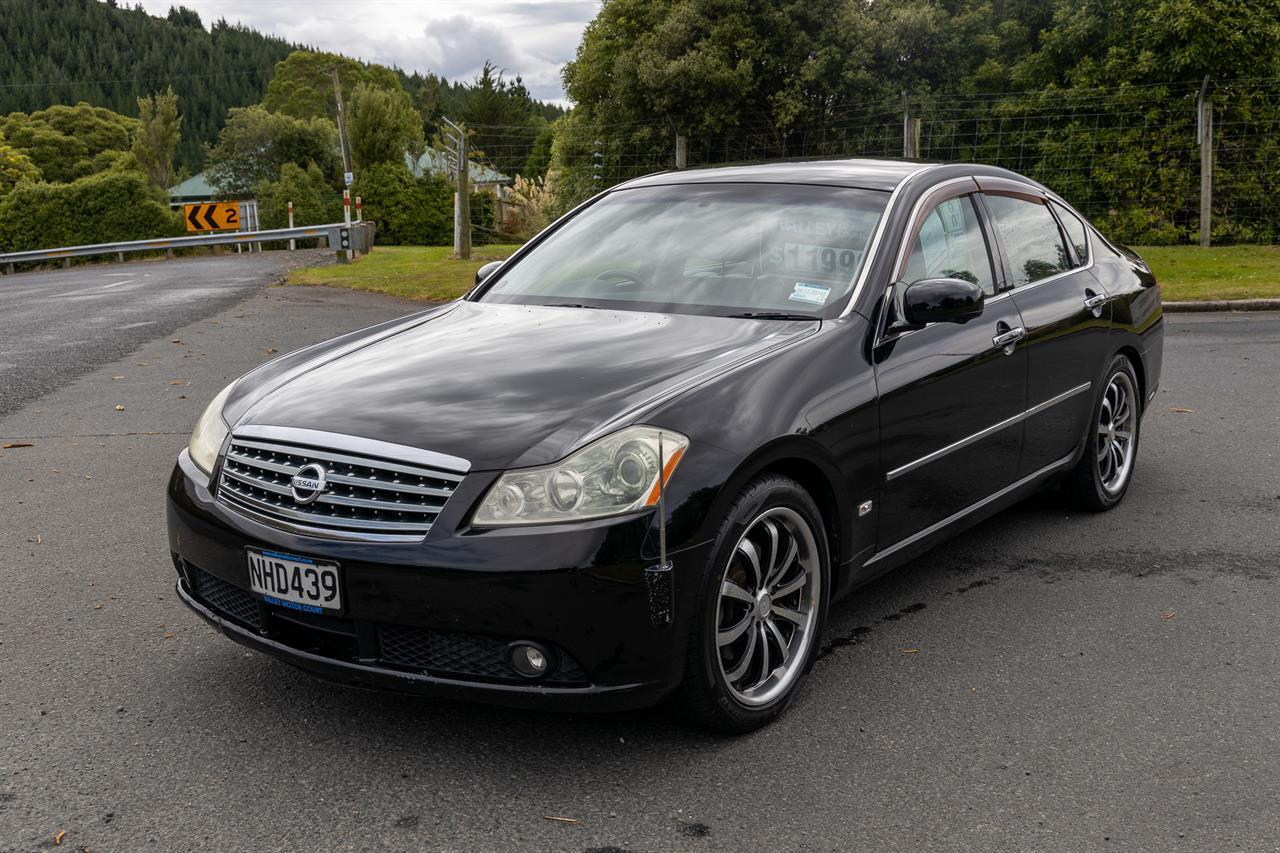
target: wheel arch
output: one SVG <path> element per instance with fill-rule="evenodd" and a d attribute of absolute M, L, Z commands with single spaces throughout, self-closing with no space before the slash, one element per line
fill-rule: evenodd
<path fill-rule="evenodd" d="M 1118 349 L 1116 354 L 1125 356 L 1132 364 L 1138 383 L 1140 413 L 1144 412 L 1147 406 L 1147 386 L 1146 369 L 1139 351 L 1131 345 L 1125 344 Z"/>
<path fill-rule="evenodd" d="M 852 517 L 851 502 L 840 476 L 840 470 L 834 459 L 817 442 L 793 436 L 777 440 L 761 448 L 743 460 L 721 487 L 708 516 L 712 519 L 723 518 L 729 506 L 750 481 L 763 474 L 775 473 L 796 481 L 813 499 L 821 514 L 834 570 L 852 557 Z"/>

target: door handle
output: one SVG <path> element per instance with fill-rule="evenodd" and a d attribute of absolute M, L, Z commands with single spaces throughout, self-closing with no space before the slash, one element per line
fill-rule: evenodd
<path fill-rule="evenodd" d="M 998 348 L 1004 348 L 1005 354 L 1012 354 L 1015 343 L 1025 337 L 1027 331 L 1022 327 L 1017 327 L 995 335 L 992 339 L 994 345 Z"/>
<path fill-rule="evenodd" d="M 1096 294 L 1091 290 L 1085 290 L 1086 296 L 1084 300 L 1084 306 L 1093 312 L 1096 317 L 1101 315 L 1101 306 L 1105 303 L 1108 298 L 1106 294 Z"/>

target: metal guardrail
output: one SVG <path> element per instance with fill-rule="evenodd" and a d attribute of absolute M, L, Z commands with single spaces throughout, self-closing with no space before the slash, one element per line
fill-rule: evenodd
<path fill-rule="evenodd" d="M 341 223 L 248 232 L 231 232 L 78 246 L 5 253 L 0 253 L 0 265 L 11 272 L 15 263 L 64 259 L 131 252 L 165 250 L 216 245 L 245 244 L 302 239 L 326 238 L 329 248 L 336 250 L 350 249 L 366 253 L 372 244 L 372 222 L 359 222 L 349 224 Z"/>

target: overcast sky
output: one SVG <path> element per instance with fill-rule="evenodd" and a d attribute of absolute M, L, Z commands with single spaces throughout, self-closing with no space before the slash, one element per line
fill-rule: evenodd
<path fill-rule="evenodd" d="M 506 70 L 508 76 L 520 75 L 536 99 L 564 101 L 559 72 L 565 63 L 573 58 L 583 30 L 600 6 L 597 0 L 140 0 L 150 14 L 165 15 L 171 5 L 184 5 L 197 11 L 206 27 L 221 17 L 294 42 L 408 70 L 432 71 L 452 79 L 473 79 L 487 58 Z"/>

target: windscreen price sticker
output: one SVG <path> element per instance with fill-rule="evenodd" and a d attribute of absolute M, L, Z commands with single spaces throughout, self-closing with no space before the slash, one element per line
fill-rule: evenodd
<path fill-rule="evenodd" d="M 851 276 L 858 265 L 862 252 L 850 249 L 786 241 L 768 247 L 765 259 L 765 268 L 773 272 L 840 277 Z"/>

